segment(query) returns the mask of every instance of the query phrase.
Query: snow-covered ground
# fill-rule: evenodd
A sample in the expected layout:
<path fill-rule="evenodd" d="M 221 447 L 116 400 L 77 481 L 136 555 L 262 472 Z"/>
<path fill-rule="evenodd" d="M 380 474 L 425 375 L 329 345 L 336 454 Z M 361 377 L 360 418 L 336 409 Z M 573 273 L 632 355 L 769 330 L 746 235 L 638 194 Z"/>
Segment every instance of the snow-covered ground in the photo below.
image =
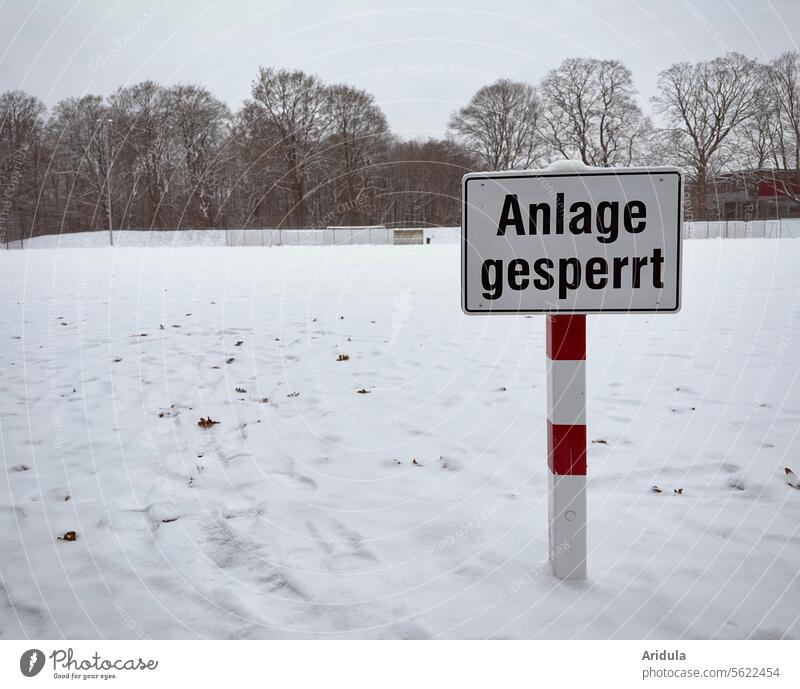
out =
<path fill-rule="evenodd" d="M 686 242 L 684 308 L 678 315 L 589 318 L 589 438 L 589 479 L 589 580 L 568 584 L 552 578 L 547 565 L 544 318 L 463 316 L 459 309 L 459 247 L 145 248 L 0 252 L 0 401 L 0 443 L 4 479 L 0 483 L 0 637 L 299 637 L 800 638 L 800 491 L 785 485 L 784 465 L 800 473 L 800 241 L 760 240 Z M 220 422 L 209 429 L 197 426 L 201 416 Z M 57 540 L 71 530 L 78 540 Z"/>

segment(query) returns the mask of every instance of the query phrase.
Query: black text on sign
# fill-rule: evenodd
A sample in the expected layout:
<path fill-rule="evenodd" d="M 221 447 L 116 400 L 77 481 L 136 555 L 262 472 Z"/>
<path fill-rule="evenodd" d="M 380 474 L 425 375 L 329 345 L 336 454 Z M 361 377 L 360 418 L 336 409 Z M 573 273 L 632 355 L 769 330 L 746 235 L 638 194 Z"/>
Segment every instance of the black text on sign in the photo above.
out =
<path fill-rule="evenodd" d="M 584 169 L 574 172 L 477 173 L 464 177 L 462 236 L 462 306 L 466 313 L 607 312 L 676 312 L 680 305 L 681 203 L 681 178 L 677 170 L 668 168 L 609 170 Z"/>

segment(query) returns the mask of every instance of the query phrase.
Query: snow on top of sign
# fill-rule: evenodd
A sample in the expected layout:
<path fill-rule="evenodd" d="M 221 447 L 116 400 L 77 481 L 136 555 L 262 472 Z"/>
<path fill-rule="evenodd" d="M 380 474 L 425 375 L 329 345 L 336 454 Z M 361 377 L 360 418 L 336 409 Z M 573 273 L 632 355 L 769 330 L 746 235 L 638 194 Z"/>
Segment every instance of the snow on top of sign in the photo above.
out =
<path fill-rule="evenodd" d="M 546 169 L 550 171 L 578 171 L 578 172 L 590 169 L 584 162 L 576 160 L 564 159 L 554 161 L 549 164 Z"/>
<path fill-rule="evenodd" d="M 512 177 L 526 175 L 569 174 L 569 173 L 590 175 L 595 174 L 615 174 L 653 172 L 678 172 L 678 168 L 670 166 L 624 167 L 601 167 L 589 166 L 578 160 L 561 159 L 551 162 L 545 168 L 535 169 L 507 170 L 472 172 L 464 175 L 462 181 L 472 178 L 495 177 Z"/>

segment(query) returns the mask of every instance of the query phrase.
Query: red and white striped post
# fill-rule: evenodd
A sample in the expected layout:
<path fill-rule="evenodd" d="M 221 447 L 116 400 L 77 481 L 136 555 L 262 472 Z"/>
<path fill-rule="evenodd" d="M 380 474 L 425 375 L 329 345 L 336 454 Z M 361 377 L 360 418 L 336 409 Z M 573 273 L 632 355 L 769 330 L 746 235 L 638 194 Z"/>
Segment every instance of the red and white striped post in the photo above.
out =
<path fill-rule="evenodd" d="M 548 397 L 549 553 L 554 575 L 559 578 L 573 580 L 586 578 L 586 363 L 586 315 L 547 315 L 546 336 Z"/>

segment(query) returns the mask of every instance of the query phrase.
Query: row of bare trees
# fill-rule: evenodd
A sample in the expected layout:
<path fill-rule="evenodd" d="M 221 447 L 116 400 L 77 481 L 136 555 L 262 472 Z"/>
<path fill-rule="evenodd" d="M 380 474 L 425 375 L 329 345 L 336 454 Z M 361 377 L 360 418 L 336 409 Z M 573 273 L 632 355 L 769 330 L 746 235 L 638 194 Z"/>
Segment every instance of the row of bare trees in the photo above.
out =
<path fill-rule="evenodd" d="M 800 203 L 800 54 L 791 51 L 764 65 L 735 52 L 703 63 L 676 63 L 659 75 L 659 93 L 651 102 L 663 126 L 656 128 L 640 109 L 631 71 L 619 61 L 578 58 L 566 60 L 546 75 L 538 87 L 503 79 L 478 91 L 467 106 L 455 113 L 449 123 L 459 142 L 488 168 L 508 169 L 543 165 L 555 157 L 575 158 L 591 166 L 677 165 L 687 173 L 692 191 L 689 211 L 695 219 L 708 219 L 708 187 L 719 173 L 744 169 L 766 169 L 790 172 L 776 182 L 783 194 Z"/>
<path fill-rule="evenodd" d="M 529 84 L 502 79 L 479 90 L 468 104 L 452 116 L 449 126 L 462 144 L 477 155 L 491 169 L 525 168 L 543 164 L 555 157 L 578 159 L 591 166 L 630 166 L 646 160 L 645 145 L 652 128 L 636 103 L 636 92 L 630 70 L 618 61 L 576 58 L 567 60 L 546 75 L 538 89 Z"/>
<path fill-rule="evenodd" d="M 164 87 L 149 81 L 122 88 L 106 99 L 96 96 L 65 99 L 48 112 L 39 100 L 18 90 L 0 95 L 0 182 L 3 200 L 0 233 L 22 227 L 24 235 L 106 228 L 109 192 L 114 228 L 305 227 L 347 224 L 448 225 L 459 224 L 459 185 L 462 175 L 476 167 L 476 160 L 455 144 L 444 140 L 402 141 L 390 135 L 385 116 L 370 94 L 347 85 L 328 86 L 305 72 L 262 68 L 252 85 L 251 97 L 236 114 L 204 88 L 191 85 Z"/>
<path fill-rule="evenodd" d="M 92 95 L 60 101 L 49 112 L 38 99 L 19 90 L 0 94 L 0 235 L 14 229 L 31 234 L 106 228 L 108 204 L 115 228 L 230 227 L 296 227 L 373 224 L 398 226 L 457 225 L 460 219 L 460 178 L 466 172 L 479 169 L 518 169 L 542 166 L 556 158 L 575 158 L 595 167 L 674 163 L 686 171 L 693 191 L 689 211 L 697 219 L 708 218 L 707 188 L 719 172 L 744 168 L 767 168 L 795 173 L 800 169 L 800 55 L 793 51 L 764 65 L 734 52 L 707 62 L 675 64 L 660 74 L 653 110 L 661 126 L 642 113 L 631 71 L 618 60 L 566 59 L 535 85 L 503 79 L 480 89 L 465 107 L 453 114 L 446 138 L 404 142 L 390 133 L 384 113 L 369 93 L 347 85 L 327 85 L 306 72 L 262 68 L 252 84 L 251 96 L 235 114 L 205 88 L 192 85 L 162 86 L 149 81 L 121 88 L 107 98 Z M 787 183 L 784 193 L 797 201 L 798 187 Z"/>

